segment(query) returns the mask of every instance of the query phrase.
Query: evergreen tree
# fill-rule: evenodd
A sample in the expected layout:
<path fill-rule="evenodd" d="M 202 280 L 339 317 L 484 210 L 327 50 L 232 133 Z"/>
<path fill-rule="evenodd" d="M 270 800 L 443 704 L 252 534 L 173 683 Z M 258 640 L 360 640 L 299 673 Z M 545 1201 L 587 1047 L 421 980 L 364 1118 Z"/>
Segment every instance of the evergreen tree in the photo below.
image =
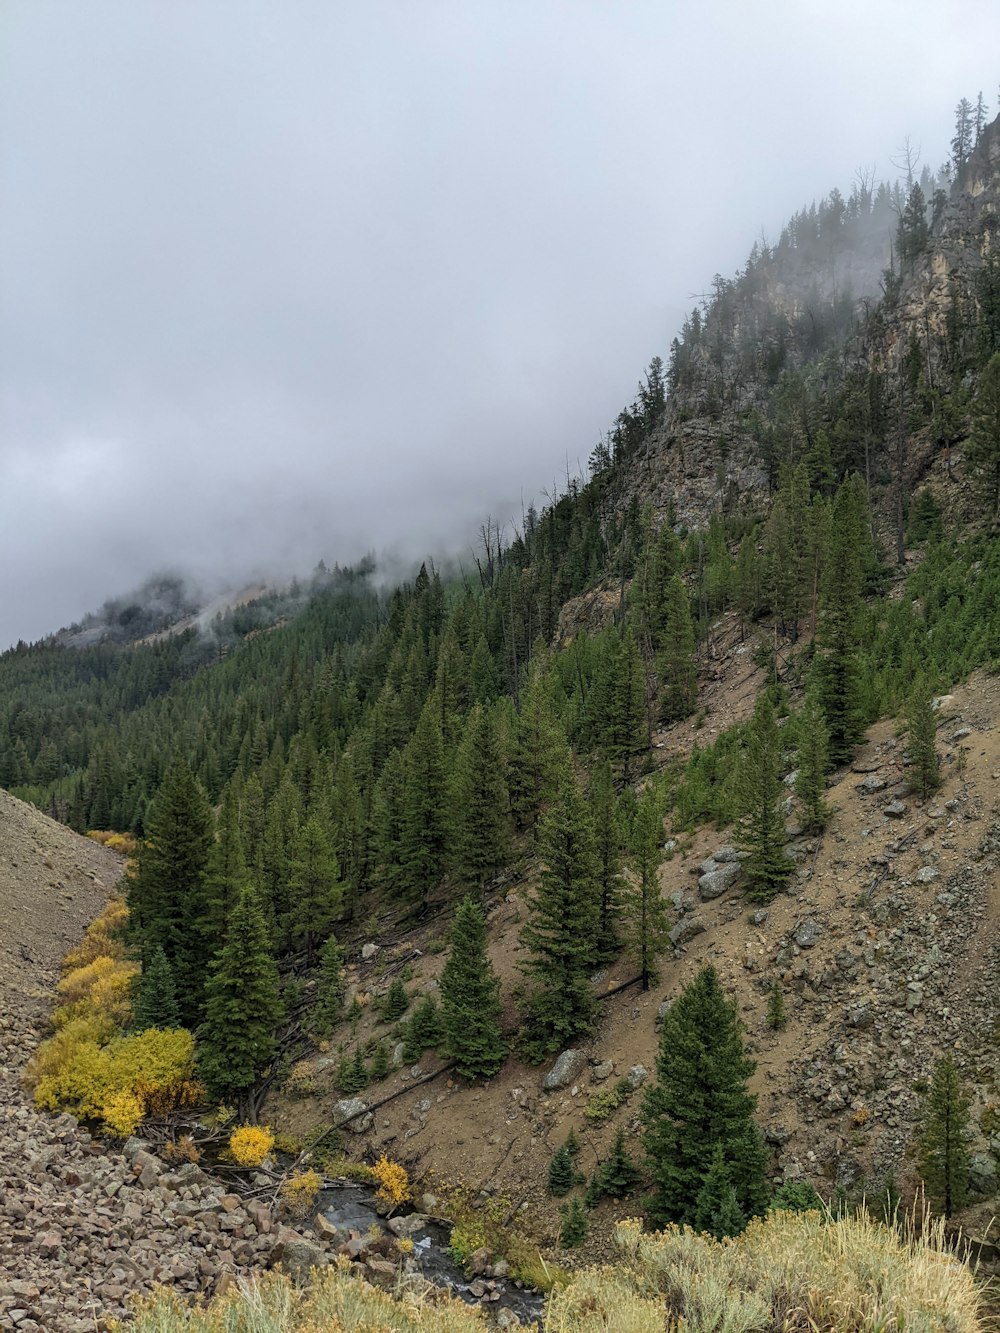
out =
<path fill-rule="evenodd" d="M 780 983 L 776 978 L 770 990 L 766 1017 L 767 1026 L 774 1031 L 782 1030 L 787 1025 L 787 1018 L 783 993 Z"/>
<path fill-rule="evenodd" d="M 328 1037 L 342 1015 L 344 995 L 344 983 L 342 975 L 343 957 L 335 936 L 330 935 L 321 948 L 319 956 L 320 966 L 315 1001 L 310 1020 L 310 1026 L 320 1037 Z"/>
<path fill-rule="evenodd" d="M 639 964 L 643 992 L 648 991 L 651 982 L 657 980 L 656 959 L 667 947 L 669 932 L 667 908 L 661 894 L 658 871 L 662 863 L 663 822 L 659 799 L 654 786 L 647 786 L 641 795 L 633 824 L 630 858 L 636 882 L 629 896 L 629 951 Z"/>
<path fill-rule="evenodd" d="M 136 874 L 129 880 L 127 893 L 131 923 L 143 955 L 149 957 L 159 947 L 163 949 L 172 972 L 180 1017 L 186 1026 L 194 1026 L 202 1015 L 204 978 L 216 941 L 209 941 L 206 925 L 213 915 L 206 894 L 206 880 L 213 835 L 212 813 L 206 796 L 187 763 L 180 759 L 168 771 L 150 807 L 146 837 L 138 852 Z"/>
<path fill-rule="evenodd" d="M 828 758 L 828 734 L 822 712 L 813 698 L 808 697 L 798 719 L 798 767 L 795 790 L 802 807 L 804 828 L 811 833 L 821 833 L 830 816 L 830 811 L 825 799 Z"/>
<path fill-rule="evenodd" d="M 529 919 L 520 937 L 534 956 L 522 967 L 538 983 L 529 1001 L 527 1051 L 532 1058 L 542 1058 L 546 1052 L 559 1049 L 591 1029 L 595 1000 L 590 975 L 596 959 L 600 896 L 597 858 L 589 812 L 571 773 L 564 775 L 558 795 L 543 822 L 540 834 L 543 868 L 537 892 L 529 903 Z"/>
<path fill-rule="evenodd" d="M 616 794 L 610 763 L 606 761 L 597 764 L 592 773 L 588 791 L 588 801 L 595 833 L 600 897 L 597 939 L 598 961 L 608 962 L 616 955 L 620 946 L 618 935 L 624 885 L 621 869 L 624 833 L 620 807 Z"/>
<path fill-rule="evenodd" d="M 986 512 L 994 527 L 1000 522 L 1000 352 L 995 352 L 980 372 L 976 394 L 970 416 L 970 429 L 968 445 L 968 459 L 979 485 Z"/>
<path fill-rule="evenodd" d="M 328 934 L 340 909 L 343 893 L 337 861 L 326 834 L 317 818 L 311 817 L 297 831 L 293 844 L 289 883 L 290 908 L 288 925 L 284 934 L 294 943 L 301 943 L 305 950 L 307 967 L 311 965 L 314 949 L 318 941 Z"/>
<path fill-rule="evenodd" d="M 970 1170 L 969 1140 L 970 1132 L 969 1101 L 964 1093 L 959 1073 L 952 1057 L 947 1054 L 936 1063 L 926 1098 L 919 1140 L 921 1170 L 929 1195 L 947 1218 L 964 1205 L 967 1196 Z"/>
<path fill-rule="evenodd" d="M 625 1146 L 625 1131 L 620 1127 L 616 1134 L 610 1156 L 601 1166 L 599 1176 L 599 1186 L 603 1195 L 617 1199 L 624 1198 L 641 1181 L 641 1172 L 629 1156 Z"/>
<path fill-rule="evenodd" d="M 404 781 L 399 852 L 399 861 L 403 876 L 403 890 L 410 899 L 423 907 L 442 876 L 448 834 L 446 777 L 441 730 L 433 698 L 429 698 L 421 713 L 416 729 L 403 754 Z"/>
<path fill-rule="evenodd" d="M 757 1102 L 746 1086 L 755 1064 L 745 1053 L 735 1004 L 726 999 L 714 968 L 706 966 L 669 1009 L 662 1023 L 657 1061 L 657 1080 L 646 1092 L 641 1112 L 648 1171 L 655 1184 L 648 1211 L 656 1224 L 694 1223 L 698 1197 L 709 1173 L 717 1146 L 720 1150 L 744 1217 L 759 1215 L 766 1206 L 765 1154 L 761 1137 L 752 1117 Z"/>
<path fill-rule="evenodd" d="M 359 1043 L 352 1058 L 343 1060 L 338 1072 L 337 1083 L 338 1090 L 346 1096 L 353 1096 L 364 1089 L 369 1081 L 367 1069 L 365 1064 L 363 1049 Z"/>
<path fill-rule="evenodd" d="M 455 816 L 452 861 L 456 877 L 463 884 L 479 887 L 496 874 L 510 856 L 509 797 L 505 775 L 505 766 L 492 714 L 477 703 L 468 715 L 455 766 L 454 799 Z"/>
<path fill-rule="evenodd" d="M 861 636 L 862 592 L 865 550 L 871 548 L 863 483 L 855 476 L 839 488 L 834 504 L 830 554 L 825 571 L 820 607 L 819 640 L 819 677 L 820 699 L 828 728 L 830 759 L 836 765 L 850 760 L 863 723 L 859 659 Z"/>
<path fill-rule="evenodd" d="M 373 864 L 373 880 L 391 899 L 396 900 L 404 894 L 406 881 L 401 861 L 401 852 L 403 840 L 403 813 L 405 778 L 401 752 L 394 748 L 388 755 L 373 791 L 370 821 L 370 848 Z"/>
<path fill-rule="evenodd" d="M 548 1171 L 548 1187 L 550 1194 L 556 1197 L 562 1197 L 569 1193 L 576 1180 L 576 1172 L 568 1150 L 564 1145 L 558 1149 L 551 1159 Z"/>
<path fill-rule="evenodd" d="M 390 1069 L 389 1055 L 387 1046 L 384 1040 L 380 1040 L 376 1046 L 372 1061 L 370 1076 L 373 1082 L 380 1081 L 388 1076 Z"/>
<path fill-rule="evenodd" d="M 600 1204 L 603 1194 L 600 1177 L 600 1168 L 596 1168 L 588 1182 L 584 1194 L 584 1204 L 587 1209 L 595 1209 Z"/>
<path fill-rule="evenodd" d="M 486 923 L 483 911 L 471 897 L 466 897 L 458 907 L 449 932 L 450 951 L 442 972 L 440 983 L 442 1022 L 446 1057 L 456 1062 L 459 1074 L 468 1079 L 493 1077 L 502 1066 L 506 1053 L 501 1027 L 500 982 L 486 953 Z"/>
<path fill-rule="evenodd" d="M 131 1025 L 134 1030 L 141 1031 L 150 1028 L 164 1029 L 178 1027 L 179 1015 L 173 978 L 168 959 L 161 945 L 157 945 L 144 962 L 138 982 Z"/>
<path fill-rule="evenodd" d="M 588 702 L 595 742 L 600 751 L 621 773 L 623 780 L 627 780 L 632 758 L 646 747 L 646 673 L 634 634 L 630 626 L 622 638 L 612 626 L 596 640 L 598 655 Z"/>
<path fill-rule="evenodd" d="M 783 889 L 795 868 L 785 855 L 784 789 L 781 779 L 782 745 L 772 706 L 766 693 L 760 696 L 752 720 L 747 729 L 744 748 L 738 765 L 736 779 L 736 801 L 739 824 L 739 842 L 748 854 L 744 865 L 749 885 L 747 892 L 752 901 L 767 902 Z"/>
<path fill-rule="evenodd" d="M 255 892 L 248 886 L 242 890 L 228 924 L 225 942 L 205 986 L 205 1020 L 198 1033 L 198 1069 L 212 1096 L 226 1100 L 236 1098 L 242 1111 L 256 1079 L 273 1058 L 277 1047 L 276 1029 L 284 1015 L 279 995 L 278 972 L 271 954 L 268 929 Z"/>
<path fill-rule="evenodd" d="M 740 1207 L 722 1148 L 718 1143 L 713 1150 L 711 1164 L 697 1198 L 695 1208 L 694 1226 L 696 1230 L 710 1234 L 718 1240 L 738 1235 L 746 1228 L 747 1220 Z"/>
<path fill-rule="evenodd" d="M 935 744 L 936 734 L 936 720 L 932 700 L 932 692 L 924 676 L 919 676 L 912 687 L 907 706 L 907 725 L 906 756 L 910 765 L 911 785 L 920 798 L 925 800 L 933 794 L 940 782 L 939 762 Z"/>
<path fill-rule="evenodd" d="M 695 660 L 695 636 L 688 595 L 680 576 L 675 573 L 668 580 L 664 591 L 662 616 L 663 626 L 660 636 L 660 649 L 656 659 L 660 690 L 660 717 L 667 723 L 689 716 L 694 709 L 697 695 L 697 674 Z"/>
<path fill-rule="evenodd" d="M 557 717 L 552 697 L 552 681 L 545 671 L 543 661 L 535 660 L 532 664 L 528 680 L 521 693 L 510 775 L 510 791 L 511 807 L 518 827 L 536 833 L 542 811 L 558 790 L 560 772 L 567 749 L 566 737 Z"/>
<path fill-rule="evenodd" d="M 444 1032 L 440 1009 L 436 998 L 430 993 L 423 997 L 405 1026 L 403 1037 L 404 1047 L 404 1058 L 409 1064 L 419 1059 L 425 1051 L 436 1049 L 444 1041 Z"/>
<path fill-rule="evenodd" d="M 586 1238 L 588 1231 L 588 1222 L 579 1196 L 574 1196 L 568 1203 L 560 1207 L 560 1215 L 562 1219 L 559 1236 L 560 1244 L 566 1248 L 575 1248 L 582 1244 Z"/>
<path fill-rule="evenodd" d="M 395 977 L 380 1007 L 381 1016 L 385 1022 L 394 1022 L 402 1016 L 409 1006 L 410 1000 L 401 977 Z"/>

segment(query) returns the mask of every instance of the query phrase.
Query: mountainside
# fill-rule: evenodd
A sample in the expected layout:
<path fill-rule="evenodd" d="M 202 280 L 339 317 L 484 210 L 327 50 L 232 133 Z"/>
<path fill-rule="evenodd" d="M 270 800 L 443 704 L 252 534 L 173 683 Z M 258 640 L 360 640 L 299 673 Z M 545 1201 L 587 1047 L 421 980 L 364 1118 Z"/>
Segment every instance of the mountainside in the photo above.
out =
<path fill-rule="evenodd" d="M 721 279 L 591 455 L 590 471 L 511 533 L 488 519 L 468 577 L 421 568 L 411 583 L 384 589 L 370 560 L 198 615 L 180 583 L 157 585 L 65 635 L 0 655 L 0 783 L 77 830 L 119 830 L 139 839 L 127 887 L 129 926 L 107 966 L 139 973 L 116 1008 L 97 988 L 57 1022 L 56 1044 L 79 1018 L 92 1062 L 132 1030 L 179 1032 L 196 1055 L 162 1084 L 83 1085 L 72 1050 L 41 1096 L 125 1134 L 201 1100 L 280 1127 L 291 1147 L 398 1159 L 444 1207 L 458 1177 L 481 1213 L 544 1245 L 606 1255 L 612 1218 L 635 1214 L 657 1169 L 652 1120 L 669 1053 L 660 1041 L 709 964 L 742 1021 L 758 1130 L 707 1131 L 684 1196 L 656 1217 L 736 1233 L 774 1189 L 848 1208 L 922 1196 L 981 1236 L 995 1207 L 1000 1146 L 1000 847 L 995 784 L 1000 776 L 1000 400 L 1000 119 L 957 148 L 951 169 L 892 187 L 864 180 L 795 215 L 774 246 L 758 242 L 739 276 Z M 968 1161 L 953 1199 L 916 1143 L 942 1066 L 968 1099 Z M 577 1154 L 556 1190 L 549 1170 L 571 1132 Z M 19 804 L 7 827 L 30 827 Z"/>

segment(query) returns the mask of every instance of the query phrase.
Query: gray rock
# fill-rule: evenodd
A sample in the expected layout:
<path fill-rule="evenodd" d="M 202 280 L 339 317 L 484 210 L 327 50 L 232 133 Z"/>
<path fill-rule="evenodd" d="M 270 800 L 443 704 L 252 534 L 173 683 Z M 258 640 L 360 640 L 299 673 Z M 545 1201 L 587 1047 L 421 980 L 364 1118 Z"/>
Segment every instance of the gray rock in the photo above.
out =
<path fill-rule="evenodd" d="M 579 1049 L 568 1049 L 560 1053 L 550 1071 L 545 1075 L 542 1085 L 544 1091 L 554 1091 L 567 1086 L 577 1077 L 586 1064 L 586 1057 Z"/>
<path fill-rule="evenodd" d="M 270 1264 L 275 1265 L 280 1264 L 285 1273 L 294 1280 L 300 1282 L 307 1278 L 311 1269 L 319 1266 L 325 1262 L 323 1252 L 317 1244 L 290 1233 L 280 1239 L 270 1252 Z"/>
<path fill-rule="evenodd" d="M 845 1020 L 849 1026 L 861 1029 L 868 1028 L 873 1024 L 874 1018 L 870 1005 L 862 1001 L 849 1006 L 845 1015 Z"/>
<path fill-rule="evenodd" d="M 696 873 L 701 876 L 713 873 L 719 869 L 719 865 L 714 858 L 710 856 L 700 863 L 697 869 Z"/>
<path fill-rule="evenodd" d="M 885 788 L 887 782 L 880 776 L 874 773 L 867 776 L 858 786 L 858 790 L 865 794 L 872 794 Z"/>
<path fill-rule="evenodd" d="M 950 738 L 951 742 L 956 743 L 964 739 L 972 734 L 972 729 L 966 725 L 953 732 Z"/>
<path fill-rule="evenodd" d="M 741 873 L 741 866 L 737 863 L 720 866 L 715 870 L 701 874 L 698 882 L 699 896 L 704 901 L 709 901 L 720 896 L 736 883 Z"/>
<path fill-rule="evenodd" d="M 643 1065 L 638 1064 L 629 1069 L 626 1078 L 633 1090 L 641 1086 L 648 1076 L 648 1072 Z"/>
<path fill-rule="evenodd" d="M 939 878 L 939 872 L 934 866 L 924 866 L 919 869 L 915 876 L 916 882 L 923 884 L 931 883 Z"/>
<path fill-rule="evenodd" d="M 602 1082 L 612 1075 L 614 1071 L 614 1066 L 611 1060 L 601 1062 L 593 1067 L 591 1071 L 591 1076 L 594 1082 Z"/>
<path fill-rule="evenodd" d="M 732 846 L 726 845 L 716 850 L 713 854 L 713 858 L 718 864 L 722 865 L 726 864 L 739 863 L 741 859 L 741 853 Z"/>
<path fill-rule="evenodd" d="M 352 1128 L 354 1120 L 363 1116 L 368 1110 L 367 1103 L 356 1097 L 338 1100 L 333 1108 L 337 1126 L 343 1125 L 348 1121 L 352 1122 L 347 1128 Z"/>
<path fill-rule="evenodd" d="M 895 819 L 902 818 L 907 812 L 908 807 L 902 800 L 894 800 L 884 807 L 882 812 L 886 817 Z"/>
<path fill-rule="evenodd" d="M 391 1061 L 393 1068 L 401 1068 L 405 1061 L 405 1042 L 398 1042 L 395 1046 L 393 1050 Z"/>
<path fill-rule="evenodd" d="M 679 948 L 704 931 L 706 926 L 699 918 L 692 916 L 686 918 L 674 926 L 669 933 L 669 938 L 674 948 Z"/>
<path fill-rule="evenodd" d="M 768 908 L 761 908 L 750 914 L 750 923 L 757 927 L 761 927 L 767 923 L 769 916 Z"/>
<path fill-rule="evenodd" d="M 664 999 L 658 1007 L 655 1023 L 658 1025 L 663 1022 L 671 1006 L 672 1002 L 668 999 Z"/>
<path fill-rule="evenodd" d="M 794 934 L 794 942 L 801 949 L 813 948 L 823 934 L 823 928 L 815 919 L 809 918 L 798 926 Z"/>
<path fill-rule="evenodd" d="M 932 699 L 931 707 L 933 711 L 937 711 L 951 707 L 954 703 L 954 694 L 946 694 L 941 696 L 937 696 Z"/>
<path fill-rule="evenodd" d="M 990 1196 L 997 1192 L 998 1186 L 998 1176 L 996 1160 L 989 1154 L 980 1152 L 972 1154 L 970 1158 L 970 1173 L 969 1182 L 972 1189 L 975 1193 Z"/>
<path fill-rule="evenodd" d="M 361 951 L 361 957 L 363 961 L 369 961 L 376 953 L 379 947 L 375 944 L 370 942 L 363 945 Z"/>

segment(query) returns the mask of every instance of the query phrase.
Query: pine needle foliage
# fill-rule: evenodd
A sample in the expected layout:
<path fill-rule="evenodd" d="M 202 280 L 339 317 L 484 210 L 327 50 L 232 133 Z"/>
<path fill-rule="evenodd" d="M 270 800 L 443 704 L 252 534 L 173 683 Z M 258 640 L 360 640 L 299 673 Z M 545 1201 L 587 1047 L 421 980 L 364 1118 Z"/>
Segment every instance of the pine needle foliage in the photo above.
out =
<path fill-rule="evenodd" d="M 970 1167 L 969 1143 L 970 1133 L 970 1102 L 963 1089 L 959 1072 L 953 1058 L 948 1054 L 936 1063 L 925 1102 L 919 1140 L 921 1171 L 930 1196 L 947 1218 L 965 1204 L 968 1192 Z"/>
<path fill-rule="evenodd" d="M 449 953 L 440 979 L 441 1021 L 446 1057 L 455 1061 L 460 1075 L 466 1079 L 489 1078 L 496 1074 L 504 1062 L 506 1051 L 501 1026 L 500 982 L 486 952 L 486 920 L 482 909 L 474 899 L 466 897 L 457 909 L 449 931 Z"/>

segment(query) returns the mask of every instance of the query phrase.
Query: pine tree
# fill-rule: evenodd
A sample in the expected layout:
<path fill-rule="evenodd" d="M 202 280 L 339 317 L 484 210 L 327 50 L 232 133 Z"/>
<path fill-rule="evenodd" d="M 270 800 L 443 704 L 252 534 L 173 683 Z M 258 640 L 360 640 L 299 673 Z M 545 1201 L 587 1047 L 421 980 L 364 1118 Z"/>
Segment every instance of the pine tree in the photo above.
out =
<path fill-rule="evenodd" d="M 413 901 L 424 907 L 431 892 L 437 885 L 443 872 L 448 833 L 446 816 L 448 808 L 442 736 L 433 698 L 429 698 L 422 711 L 416 729 L 403 754 L 404 787 L 401 814 L 401 833 L 399 849 L 399 861 L 403 876 L 403 892 Z"/>
<path fill-rule="evenodd" d="M 861 478 L 853 477 L 839 488 L 834 504 L 830 552 L 825 571 L 820 605 L 818 670 L 821 702 L 829 733 L 830 760 L 835 764 L 847 762 L 860 735 L 863 721 L 859 659 L 865 550 L 870 548 L 866 499 Z"/>
<path fill-rule="evenodd" d="M 697 673 L 695 661 L 695 636 L 688 595 L 680 576 L 675 573 L 668 580 L 663 597 L 662 628 L 657 664 L 660 692 L 660 717 L 667 723 L 688 717 L 694 709 L 697 696 Z"/>
<path fill-rule="evenodd" d="M 522 690 L 510 774 L 510 791 L 511 807 L 518 827 L 536 833 L 542 810 L 553 797 L 558 789 L 561 768 L 568 748 L 564 731 L 559 723 L 552 698 L 552 681 L 545 671 L 543 661 L 534 660 L 531 667 L 528 682 Z"/>
<path fill-rule="evenodd" d="M 959 1073 L 952 1057 L 947 1054 L 936 1063 L 926 1098 L 919 1140 L 921 1170 L 929 1195 L 947 1218 L 964 1205 L 967 1196 L 970 1170 L 969 1140 L 970 1132 L 969 1100 L 964 1093 Z"/>
<path fill-rule="evenodd" d="M 224 791 L 214 840 L 209 853 L 205 885 L 206 909 L 204 928 L 208 936 L 208 949 L 213 952 L 225 931 L 225 927 L 240 891 L 249 878 L 239 820 L 239 807 L 235 783 L 230 783 Z"/>
<path fill-rule="evenodd" d="M 292 942 L 302 944 L 306 954 L 306 966 L 310 967 L 316 943 L 328 934 L 340 909 L 343 893 L 337 862 L 329 841 L 318 819 L 311 817 L 298 830 L 293 843 L 289 882 L 290 907 L 288 924 L 285 933 Z"/>
<path fill-rule="evenodd" d="M 157 945 L 144 962 L 138 984 L 131 1025 L 134 1030 L 141 1031 L 150 1028 L 164 1029 L 178 1027 L 179 1015 L 173 978 L 168 959 L 161 945 Z"/>
<path fill-rule="evenodd" d="M 310 1018 L 310 1026 L 320 1037 L 328 1037 L 342 1015 L 344 995 L 344 983 L 342 975 L 343 957 L 335 936 L 330 935 L 321 948 L 319 958 L 320 963 L 315 1002 Z"/>
<path fill-rule="evenodd" d="M 924 800 L 931 796 L 940 784 L 939 762 L 935 744 L 936 734 L 936 719 L 933 707 L 932 692 L 924 676 L 920 676 L 913 684 L 907 706 L 907 725 L 906 756 L 909 762 L 911 784 L 915 792 Z"/>
<path fill-rule="evenodd" d="M 389 1055 L 388 1048 L 384 1040 L 380 1040 L 377 1044 L 373 1056 L 370 1072 L 372 1082 L 380 1081 L 388 1076 L 390 1069 Z"/>
<path fill-rule="evenodd" d="M 1000 352 L 996 352 L 980 371 L 976 394 L 970 416 L 970 430 L 967 450 L 969 461 L 978 483 L 987 514 L 995 527 L 1000 521 Z"/>
<path fill-rule="evenodd" d="M 338 1091 L 347 1096 L 353 1096 L 364 1089 L 370 1081 L 364 1059 L 364 1050 L 359 1044 L 355 1050 L 353 1058 L 343 1060 L 338 1072 L 337 1083 Z"/>
<path fill-rule="evenodd" d="M 556 1197 L 562 1197 L 569 1193 L 576 1180 L 576 1172 L 568 1150 L 564 1145 L 558 1149 L 551 1159 L 548 1171 L 548 1187 L 550 1194 Z"/>
<path fill-rule="evenodd" d="M 663 821 L 659 800 L 654 786 L 647 786 L 641 795 L 633 824 L 630 853 L 630 859 L 636 882 L 629 896 L 629 952 L 639 963 L 642 991 L 648 991 L 651 982 L 657 980 L 656 959 L 666 950 L 669 934 L 669 923 L 666 905 L 661 894 L 658 872 L 662 863 Z"/>
<path fill-rule="evenodd" d="M 143 954 L 150 957 L 157 947 L 162 947 L 173 974 L 180 1017 L 186 1026 L 195 1026 L 202 1016 L 204 979 L 216 941 L 209 941 L 205 925 L 212 915 L 206 892 L 206 880 L 213 835 L 213 819 L 207 797 L 185 761 L 177 761 L 167 772 L 150 807 L 146 839 L 140 846 L 135 874 L 128 882 L 129 918 Z"/>
<path fill-rule="evenodd" d="M 600 751 L 627 780 L 632 759 L 647 745 L 646 714 L 646 673 L 634 634 L 630 626 L 623 637 L 611 626 L 594 641 L 597 654 L 593 680 L 587 702 L 594 742 Z"/>
<path fill-rule="evenodd" d="M 617 1199 L 624 1198 L 641 1181 L 641 1172 L 629 1156 L 625 1147 L 625 1130 L 620 1128 L 617 1132 L 610 1155 L 600 1168 L 599 1183 L 602 1194 Z"/>
<path fill-rule="evenodd" d="M 529 919 L 520 937 L 534 956 L 522 967 L 538 983 L 529 1001 L 526 1049 L 531 1058 L 542 1058 L 546 1052 L 560 1049 L 591 1029 L 595 1000 L 590 975 L 596 959 L 600 896 L 597 858 L 589 812 L 571 773 L 564 775 L 558 795 L 543 822 L 540 835 L 543 868 L 538 889 L 529 903 Z"/>
<path fill-rule="evenodd" d="M 405 1026 L 403 1037 L 404 1047 L 404 1060 L 409 1063 L 419 1060 L 425 1051 L 434 1049 L 441 1045 L 444 1039 L 444 1034 L 441 1013 L 437 1000 L 433 995 L 428 994 L 423 997 Z"/>
<path fill-rule="evenodd" d="M 713 1151 L 711 1165 L 696 1199 L 694 1222 L 695 1230 L 710 1234 L 718 1240 L 738 1235 L 746 1228 L 747 1220 L 740 1207 L 721 1145 L 717 1144 Z"/>
<path fill-rule="evenodd" d="M 830 811 L 825 799 L 828 758 L 828 734 L 822 712 L 811 696 L 806 702 L 798 718 L 798 768 L 795 790 L 802 807 L 803 825 L 808 832 L 819 833 L 825 828 L 830 816 Z"/>
<path fill-rule="evenodd" d="M 767 1027 L 775 1031 L 781 1030 L 787 1025 L 787 1018 L 783 993 L 780 983 L 776 978 L 770 990 L 766 1017 Z"/>
<path fill-rule="evenodd" d="M 380 1006 L 380 1013 L 383 1020 L 387 1022 L 394 1022 L 404 1014 L 409 1006 L 410 1000 L 401 977 L 395 977 Z"/>
<path fill-rule="evenodd" d="M 619 934 L 624 884 L 621 870 L 624 833 L 619 801 L 616 796 L 610 763 L 604 761 L 596 765 L 592 774 L 587 797 L 595 833 L 599 870 L 600 901 L 597 939 L 598 945 L 598 962 L 608 962 L 614 958 L 620 947 Z"/>
<path fill-rule="evenodd" d="M 486 923 L 482 908 L 470 897 L 466 897 L 458 907 L 449 932 L 450 951 L 441 975 L 440 988 L 445 1055 L 456 1062 L 459 1074 L 466 1079 L 487 1078 L 497 1074 L 507 1054 L 501 1028 L 500 982 L 486 953 Z"/>
<path fill-rule="evenodd" d="M 746 1084 L 755 1066 L 744 1050 L 735 1002 L 727 1001 L 714 968 L 705 967 L 669 1009 L 662 1023 L 657 1061 L 657 1080 L 646 1092 L 641 1112 L 648 1171 L 655 1184 L 648 1211 L 657 1225 L 694 1222 L 698 1196 L 706 1180 L 718 1145 L 744 1217 L 760 1215 L 767 1203 L 763 1141 L 753 1119 L 756 1101 Z"/>
<path fill-rule="evenodd" d="M 588 1221 L 579 1196 L 574 1196 L 568 1203 L 560 1207 L 560 1215 L 562 1219 L 559 1236 L 559 1243 L 566 1248 L 575 1248 L 582 1244 L 586 1238 L 588 1230 Z"/>
<path fill-rule="evenodd" d="M 752 901 L 767 902 L 783 889 L 795 867 L 784 855 L 785 831 L 783 804 L 786 795 L 780 776 L 783 749 L 772 706 L 766 693 L 760 696 L 752 720 L 747 729 L 744 748 L 737 768 L 735 794 L 739 825 L 738 839 L 748 855 L 743 865 L 749 882 L 747 895 Z"/>
<path fill-rule="evenodd" d="M 277 1042 L 276 1029 L 283 1017 L 277 970 L 270 949 L 269 932 L 255 892 L 249 887 L 243 888 L 229 921 L 224 945 L 205 986 L 205 1020 L 198 1033 L 198 1063 L 200 1075 L 213 1096 L 226 1100 L 236 1098 L 243 1109 L 256 1078 L 274 1057 Z"/>
<path fill-rule="evenodd" d="M 504 762 L 492 714 L 476 704 L 466 718 L 465 732 L 456 759 L 453 803 L 455 812 L 452 862 L 456 877 L 462 884 L 479 887 L 494 875 L 509 858 L 511 847 L 508 810 L 509 801 Z"/>
<path fill-rule="evenodd" d="M 596 1209 L 604 1196 L 600 1176 L 600 1168 L 597 1167 L 588 1182 L 584 1194 L 584 1204 L 587 1209 Z"/>

